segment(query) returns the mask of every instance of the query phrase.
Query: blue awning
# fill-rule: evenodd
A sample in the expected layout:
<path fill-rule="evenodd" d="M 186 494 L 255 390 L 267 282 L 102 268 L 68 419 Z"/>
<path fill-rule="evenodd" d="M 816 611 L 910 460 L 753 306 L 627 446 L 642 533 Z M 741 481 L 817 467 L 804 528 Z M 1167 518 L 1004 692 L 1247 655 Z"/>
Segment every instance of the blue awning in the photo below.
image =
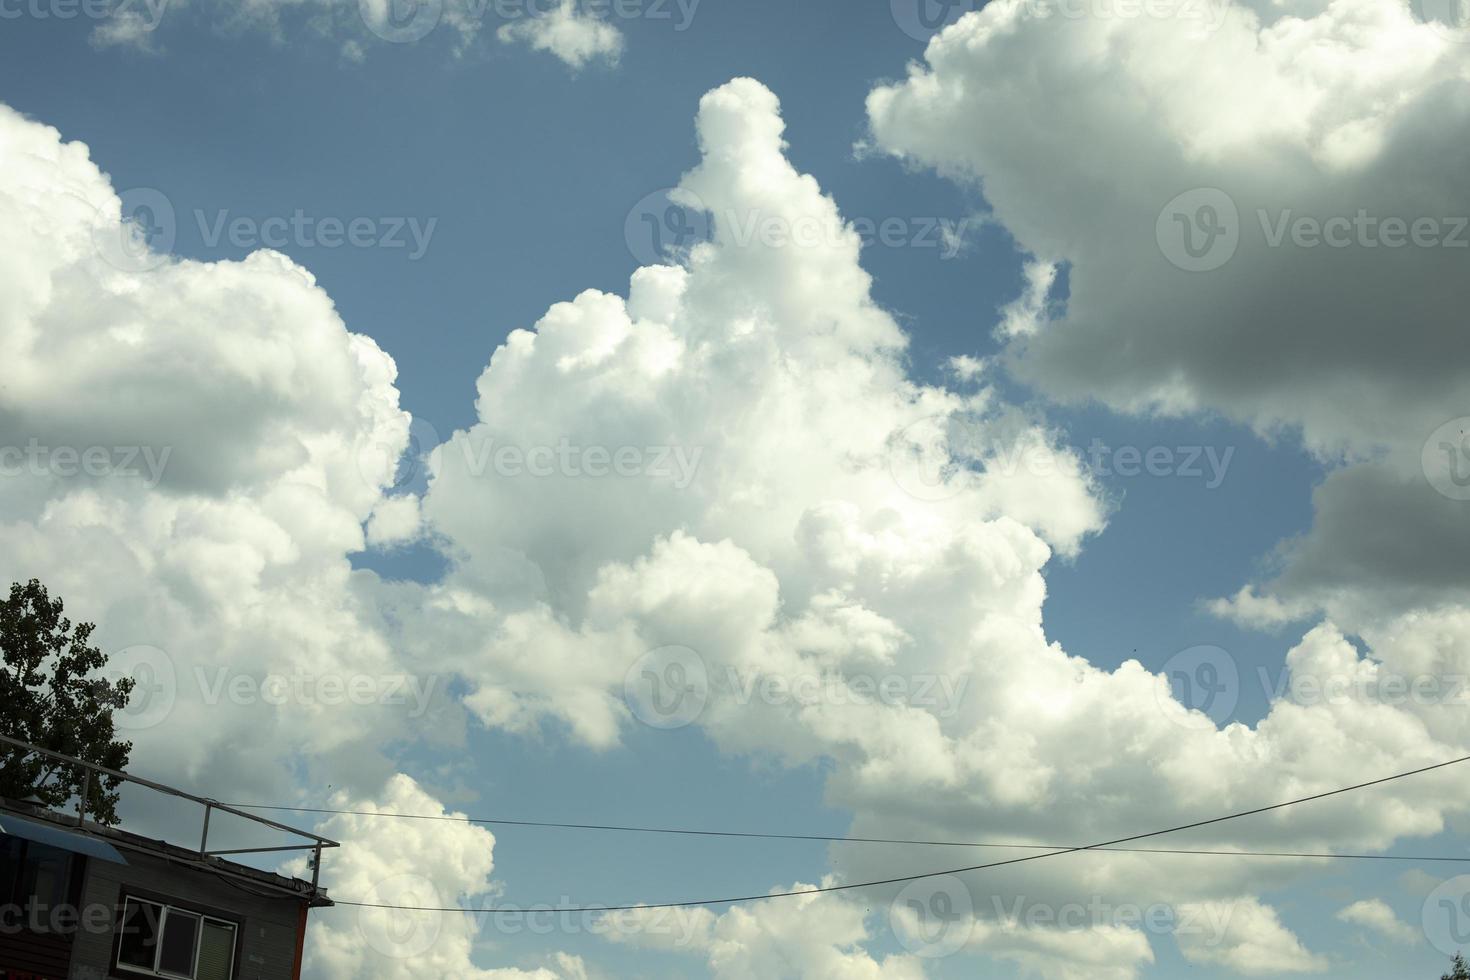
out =
<path fill-rule="evenodd" d="M 59 849 L 115 863 L 126 865 L 126 861 L 112 845 L 102 840 L 83 833 L 64 830 L 53 825 L 19 818 L 7 813 L 0 817 L 0 835 L 12 836 Z"/>

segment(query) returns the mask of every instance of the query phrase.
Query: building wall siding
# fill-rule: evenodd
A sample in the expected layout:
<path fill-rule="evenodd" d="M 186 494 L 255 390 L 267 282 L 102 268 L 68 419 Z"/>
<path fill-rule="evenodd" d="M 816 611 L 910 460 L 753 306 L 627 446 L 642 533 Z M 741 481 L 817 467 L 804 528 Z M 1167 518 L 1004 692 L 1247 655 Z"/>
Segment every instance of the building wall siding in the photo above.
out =
<path fill-rule="evenodd" d="M 184 908 L 225 911 L 240 923 L 241 942 L 235 973 L 236 980 L 292 980 L 302 903 L 289 898 L 268 898 L 251 893 L 264 887 L 245 883 L 234 884 L 193 867 L 171 864 L 163 858 L 131 850 L 125 851 L 129 866 L 89 860 L 83 891 L 83 906 L 116 908 L 122 895 L 132 889 L 166 898 Z M 104 931 L 80 930 L 75 938 L 70 980 L 102 980 L 110 975 L 116 932 L 110 927 Z"/>
<path fill-rule="evenodd" d="M 40 935 L 26 931 L 0 933 L 0 976 L 8 970 L 41 978 L 61 978 L 66 976 L 72 950 L 71 938 L 51 935 Z"/>

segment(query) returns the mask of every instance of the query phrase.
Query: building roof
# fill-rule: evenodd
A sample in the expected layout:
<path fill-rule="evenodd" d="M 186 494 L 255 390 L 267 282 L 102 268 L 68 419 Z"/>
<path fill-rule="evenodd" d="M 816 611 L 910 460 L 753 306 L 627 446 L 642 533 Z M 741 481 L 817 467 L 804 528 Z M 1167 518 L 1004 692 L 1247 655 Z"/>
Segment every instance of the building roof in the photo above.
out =
<path fill-rule="evenodd" d="M 296 899 L 315 909 L 334 905 L 324 888 L 307 881 L 253 868 L 207 852 L 203 852 L 90 821 L 78 822 L 76 817 L 41 808 L 33 804 L 0 798 L 0 832 L 11 834 L 12 828 L 5 818 L 17 817 L 42 829 L 52 839 L 41 841 L 50 845 L 96 857 L 98 847 L 112 849 L 125 859 L 129 853 L 147 854 L 173 864 L 259 887 L 274 893 L 283 899 Z M 32 836 L 17 826 L 13 835 L 40 840 L 40 835 Z"/>

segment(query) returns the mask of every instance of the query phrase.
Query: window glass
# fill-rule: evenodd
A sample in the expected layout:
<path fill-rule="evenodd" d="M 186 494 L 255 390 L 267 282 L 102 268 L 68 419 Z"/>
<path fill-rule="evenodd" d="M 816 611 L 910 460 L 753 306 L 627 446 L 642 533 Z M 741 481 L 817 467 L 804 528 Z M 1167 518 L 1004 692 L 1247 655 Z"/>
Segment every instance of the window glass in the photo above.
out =
<path fill-rule="evenodd" d="M 18 901 L 16 887 L 20 872 L 25 842 L 18 838 L 3 835 L 0 839 L 0 904 L 8 904 Z"/>
<path fill-rule="evenodd" d="M 67 852 L 43 845 L 31 843 L 27 848 L 22 883 L 22 895 L 25 902 L 43 909 L 51 909 L 66 903 L 70 884 L 71 855 Z"/>
<path fill-rule="evenodd" d="M 44 910 L 67 903 L 71 880 L 72 855 L 66 851 L 8 836 L 0 837 L 0 904 L 15 904 L 27 909 L 37 907 Z"/>
<path fill-rule="evenodd" d="M 174 977 L 184 980 L 232 980 L 237 934 L 236 924 L 159 903 L 127 897 L 122 918 L 117 960 L 119 967 L 132 968 L 151 976 Z"/>
<path fill-rule="evenodd" d="M 202 928 L 196 980 L 229 980 L 235 947 L 235 926 L 207 919 Z"/>
<path fill-rule="evenodd" d="M 143 968 L 151 971 L 155 967 L 159 927 L 162 914 L 162 906 L 151 903 L 128 899 L 125 908 L 121 931 L 118 959 L 119 964 Z"/>
<path fill-rule="evenodd" d="M 196 945 L 200 924 L 200 916 L 170 908 L 165 915 L 158 967 L 159 971 L 186 977 L 193 977 L 196 951 Z"/>

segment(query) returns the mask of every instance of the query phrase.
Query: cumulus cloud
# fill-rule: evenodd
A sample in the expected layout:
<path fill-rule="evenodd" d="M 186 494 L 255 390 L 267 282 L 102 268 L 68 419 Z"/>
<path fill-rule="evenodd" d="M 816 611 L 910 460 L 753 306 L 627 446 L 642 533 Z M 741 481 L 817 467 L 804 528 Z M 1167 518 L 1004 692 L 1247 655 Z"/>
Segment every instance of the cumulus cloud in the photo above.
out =
<path fill-rule="evenodd" d="M 1339 622 L 1359 624 L 1417 607 L 1436 608 L 1457 605 L 1465 594 L 1464 566 L 1457 558 L 1470 546 L 1470 522 L 1465 521 L 1467 503 L 1433 491 L 1421 474 L 1402 474 L 1388 463 L 1370 462 L 1335 470 L 1313 492 L 1314 524 L 1306 534 L 1282 543 L 1272 561 L 1279 570 L 1275 576 L 1214 605 L 1221 614 L 1245 623 L 1281 623 L 1323 608 Z"/>
<path fill-rule="evenodd" d="M 1019 966 L 1025 973 L 1057 980 L 1134 980 L 1142 968 L 1155 961 L 1148 937 L 1138 929 L 1100 922 L 1076 929 L 1018 927 L 1010 922 L 983 921 L 975 924 L 967 942 L 968 948 Z"/>
<path fill-rule="evenodd" d="M 350 902 L 422 908 L 473 907 L 472 899 L 492 893 L 494 835 L 482 827 L 450 820 L 401 821 L 370 816 L 381 812 L 464 818 L 464 814 L 449 811 L 407 775 L 394 775 L 375 798 L 358 799 L 339 792 L 329 805 L 359 812 L 335 815 L 318 826 L 318 832 L 343 844 L 326 855 L 322 881 L 335 898 Z M 466 914 L 341 906 L 314 912 L 305 952 L 304 974 L 324 980 L 352 977 L 373 980 L 407 980 L 427 976 L 463 978 L 467 980 L 587 980 L 587 970 L 579 957 L 556 953 L 544 967 L 482 969 L 471 961 L 479 918 Z M 302 860 L 283 869 L 294 875 L 310 874 Z"/>
<path fill-rule="evenodd" d="M 594 745 L 611 745 L 628 717 L 619 688 L 641 653 L 671 643 L 694 648 L 714 670 L 808 674 L 845 666 L 899 669 L 922 658 L 918 642 L 892 620 L 935 589 L 969 607 L 1041 602 L 1040 582 L 1009 582 L 1012 564 L 1035 566 L 1102 525 L 1102 510 L 1075 460 L 1054 447 L 1053 434 L 979 390 L 963 395 L 908 382 L 901 359 L 905 339 L 890 316 L 872 303 L 855 233 L 843 225 L 833 202 L 785 160 L 776 99 L 756 82 L 741 80 L 706 96 L 698 122 L 706 160 L 684 183 L 719 214 L 761 213 L 784 221 L 819 220 L 845 232 L 815 248 L 716 243 L 696 249 L 688 265 L 639 269 L 627 299 L 591 291 L 552 309 L 533 331 L 514 331 L 478 382 L 480 422 L 434 452 L 424 518 L 464 554 L 439 600 L 456 615 L 489 617 L 475 633 L 487 682 L 469 700 L 485 720 L 519 729 L 548 714 Z M 921 710 L 874 713 L 875 725 L 849 724 L 842 712 L 813 709 L 809 720 L 832 734 L 767 733 L 799 757 L 824 747 L 842 725 L 851 741 L 919 739 L 911 760 L 925 770 L 919 747 L 942 738 L 933 718 Z M 998 449 L 1045 448 L 1057 461 L 1055 475 L 985 468 Z M 507 448 L 547 458 L 548 472 L 506 480 L 476 464 Z M 709 716 L 735 739 L 764 739 L 730 704 L 718 704 Z M 625 452 L 635 468 L 621 477 L 608 469 Z M 882 609 L 860 596 L 887 582 Z M 679 477 L 679 459 L 698 462 L 687 487 Z M 478 606 L 455 598 L 463 589 L 484 597 Z M 808 611 L 787 617 L 782 601 Z M 781 730 L 796 721 L 770 713 Z M 601 458 L 602 477 L 587 472 Z"/>
<path fill-rule="evenodd" d="M 1283 578 L 1264 589 L 1284 602 L 1344 615 L 1365 599 L 1394 611 L 1437 602 L 1447 578 L 1463 590 L 1465 568 L 1435 574 L 1436 556 L 1406 569 L 1403 556 L 1444 526 L 1449 508 L 1427 479 L 1420 453 L 1432 432 L 1470 405 L 1470 370 L 1445 347 L 1461 314 L 1456 276 L 1470 245 L 1470 197 L 1461 178 L 1468 154 L 1467 61 L 1452 29 L 1416 20 L 1411 4 L 1358 0 L 1290 4 L 1178 3 L 1130 13 L 1102 5 L 1060 7 L 1009 0 L 968 15 L 936 37 L 905 79 L 876 88 L 867 100 L 875 143 L 889 152 L 981 187 L 996 216 L 1031 257 L 1027 291 L 1001 323 L 1012 369 L 1057 399 L 1097 399 L 1126 412 L 1223 412 L 1271 437 L 1291 433 L 1328 464 L 1363 463 L 1368 469 L 1335 474 L 1317 496 L 1318 526 L 1285 557 Z M 1065 269 L 1067 299 L 1059 301 L 1050 281 Z M 1373 514 L 1344 528 L 1339 513 Z"/>
<path fill-rule="evenodd" d="M 560 5 L 544 13 L 518 19 L 501 27 L 496 33 L 500 42 L 525 44 L 534 50 L 548 52 L 573 69 L 580 69 L 596 59 L 615 66 L 621 55 L 625 41 L 620 30 L 596 14 L 581 9 L 578 0 L 564 0 Z"/>
<path fill-rule="evenodd" d="M 383 778 L 387 763 L 372 747 L 405 725 L 408 713 L 385 698 L 344 706 L 318 685 L 371 677 L 381 693 L 411 669 L 395 658 L 346 556 L 365 547 L 363 524 L 377 509 L 407 435 L 409 416 L 399 408 L 394 363 L 371 339 L 349 332 L 309 272 L 277 253 L 261 251 L 235 263 L 174 260 L 143 241 L 141 223 L 164 224 L 167 201 L 154 191 L 116 193 L 83 146 L 0 105 L 0 360 L 6 367 L 0 394 L 0 574 L 6 581 L 39 577 L 67 601 L 73 619 L 94 621 L 117 670 L 144 676 L 150 693 L 120 720 L 141 765 L 205 792 L 248 794 L 289 792 L 287 768 L 276 764 L 310 743 L 342 783 Z M 244 772 L 228 761 L 247 737 L 264 764 Z"/>
<path fill-rule="evenodd" d="M 375 508 L 367 526 L 368 542 L 374 546 L 399 545 L 411 542 L 419 532 L 421 522 L 418 497 L 410 495 L 404 495 L 385 499 Z"/>
<path fill-rule="evenodd" d="M 1335 917 L 1340 920 L 1378 933 L 1398 943 L 1411 944 L 1418 941 L 1419 933 L 1413 928 L 1400 920 L 1389 905 L 1381 899 L 1368 899 L 1355 902 L 1337 912 Z"/>
<path fill-rule="evenodd" d="M 870 938 L 867 921 L 871 911 L 860 901 L 839 894 L 797 896 L 733 907 L 718 915 L 708 909 L 697 909 L 689 915 L 688 929 L 676 937 L 666 930 L 653 928 L 652 911 L 627 916 L 627 927 L 607 933 L 612 941 L 652 948 L 663 948 L 705 956 L 710 975 L 720 980 L 792 976 L 830 980 L 849 977 L 861 980 L 919 980 L 926 975 L 918 958 L 901 953 L 876 958 L 862 947 Z M 802 891 L 816 886 L 797 883 L 772 891 Z"/>
<path fill-rule="evenodd" d="M 431 453 L 429 489 L 418 506 L 383 494 L 409 433 L 386 354 L 347 331 L 307 272 L 271 252 L 238 263 L 110 265 L 95 239 L 128 242 L 119 199 L 79 146 L 9 113 L 0 201 L 0 355 L 17 370 L 0 394 L 0 431 L 11 445 L 135 444 L 174 449 L 157 482 L 80 479 L 44 467 L 4 484 L 0 552 L 14 576 L 39 573 L 101 623 L 109 647 L 149 641 L 167 649 L 185 680 L 196 668 L 464 675 L 467 708 L 484 725 L 615 750 L 631 725 L 699 724 L 723 751 L 826 767 L 828 803 L 856 812 L 856 835 L 967 839 L 978 824 L 1010 839 L 1094 840 L 1294 797 L 1453 756 L 1470 735 L 1452 704 L 1388 703 L 1354 686 L 1327 702 L 1287 689 L 1259 726 L 1217 725 L 1135 661 L 1105 672 L 1044 635 L 1045 566 L 1104 527 L 1105 511 L 1087 475 L 1043 417 L 1010 406 L 967 365 L 957 391 L 908 378 L 903 331 L 872 299 L 856 232 L 843 225 L 836 203 L 787 161 L 778 100 L 762 84 L 741 78 L 706 95 L 696 123 L 703 157 L 678 192 L 716 215 L 715 234 L 678 264 L 639 269 L 626 297 L 589 290 L 508 337 L 477 382 L 477 422 Z M 1238 909 L 1227 942 L 1188 945 L 1190 955 L 1239 970 L 1313 970 L 1320 963 L 1253 894 L 1303 873 L 1299 864 L 1080 853 L 985 877 L 967 950 L 1049 974 L 1128 979 L 1152 959 L 1151 937 L 1109 918 L 1078 929 L 1012 924 L 983 898 L 1018 896 L 1051 908 L 1079 897 Z M 264 756 L 311 743 L 345 775 L 352 799 L 373 796 L 393 767 L 369 749 L 402 728 L 401 710 L 344 712 L 308 702 L 224 710 L 183 698 L 168 722 L 217 737 L 139 739 L 176 773 L 230 772 L 233 792 L 282 790 L 282 779 L 214 764 L 247 729 Z M 791 929 L 775 905 L 705 919 L 712 969 L 917 975 L 912 959 L 869 950 L 891 888 L 844 900 L 811 900 L 812 935 Z M 1401 836 L 1434 834 L 1470 804 L 1470 790 L 1442 773 L 1404 784 L 1389 805 L 1347 796 L 1283 818 L 1214 828 L 1209 845 L 1385 848 Z M 1316 627 L 1287 654 L 1293 674 L 1357 676 L 1470 666 L 1470 630 L 1455 612 L 1394 621 L 1363 635 L 1367 656 L 1332 623 Z M 490 889 L 492 839 L 447 824 L 447 841 L 415 841 L 400 863 L 382 830 L 345 821 L 329 832 L 362 841 L 333 884 L 339 898 L 405 870 L 451 901 Z M 435 586 L 389 585 L 349 568 L 351 552 L 417 533 L 446 543 L 454 568 Z M 861 881 L 947 866 L 839 844 L 832 849 L 833 881 Z M 843 230 L 818 240 L 743 238 L 719 222 L 731 215 Z M 367 954 L 341 925 L 315 954 L 321 971 L 352 973 Z M 473 975 L 467 933 L 434 940 L 445 975 Z M 376 806 L 439 812 L 407 779 L 394 779 Z M 1010 465 L 1021 451 L 1049 465 Z"/>
<path fill-rule="evenodd" d="M 1325 972 L 1329 965 L 1328 958 L 1305 949 L 1298 939 L 1282 925 L 1275 910 L 1252 899 L 1242 899 L 1226 905 L 1216 904 L 1214 908 L 1184 905 L 1180 911 L 1184 914 L 1216 914 L 1229 922 L 1222 937 L 1212 939 L 1197 933 L 1182 933 L 1179 938 L 1181 952 L 1189 962 L 1202 965 L 1218 965 L 1248 976 L 1279 976 L 1285 974 Z"/>
<path fill-rule="evenodd" d="M 759 83 L 742 78 L 707 94 L 696 119 L 703 159 L 674 194 L 714 215 L 713 236 L 679 263 L 636 271 L 627 297 L 589 291 L 551 308 L 534 329 L 513 332 L 477 382 L 479 421 L 434 452 L 423 520 L 456 550 L 453 572 L 430 593 L 405 643 L 467 651 L 468 706 L 484 724 L 527 734 L 554 730 L 600 750 L 614 750 L 630 725 L 700 725 L 722 749 L 800 764 L 829 761 L 828 802 L 854 810 L 856 835 L 965 839 L 982 815 L 988 831 L 1014 839 L 1091 840 L 1302 795 L 1451 756 L 1467 741 L 1452 706 L 1385 701 L 1357 684 L 1327 702 L 1289 688 L 1260 725 L 1218 727 L 1135 661 L 1105 672 L 1048 641 L 1043 631 L 1044 567 L 1103 526 L 1105 512 L 1092 486 L 1043 420 L 1010 407 L 966 364 L 957 390 L 913 383 L 903 366 L 904 336 L 890 314 L 873 304 L 856 234 L 766 241 L 731 233 L 722 215 L 843 228 L 836 204 L 786 160 L 778 100 Z M 1196 947 L 1197 956 L 1243 969 L 1315 970 L 1320 963 L 1251 892 L 1292 881 L 1300 864 L 1074 855 L 986 876 L 993 893 L 1053 906 L 1076 900 L 1079 885 L 1106 905 L 1152 901 L 1245 907 L 1229 943 Z M 1470 799 L 1451 779 L 1432 776 L 1403 787 L 1390 808 L 1350 798 L 1319 803 L 1303 814 L 1214 828 L 1213 846 L 1387 847 L 1400 836 L 1437 833 Z M 1108 919 L 1080 931 L 1009 922 L 980 901 L 968 950 L 1056 975 L 1132 977 L 1151 960 L 1150 936 Z M 1312 631 L 1288 655 L 1293 672 L 1306 676 L 1390 673 L 1470 662 L 1465 636 L 1425 623 L 1370 634 L 1367 657 L 1331 623 Z M 839 845 L 832 852 L 835 877 L 848 882 L 947 867 Z M 1006 466 L 1017 447 L 1034 449 L 1052 466 Z M 892 901 L 894 889 L 873 889 L 871 902 Z M 521 461 L 509 479 L 495 459 Z M 1107 745 L 1108 752 L 1077 754 L 1077 745 Z"/>

